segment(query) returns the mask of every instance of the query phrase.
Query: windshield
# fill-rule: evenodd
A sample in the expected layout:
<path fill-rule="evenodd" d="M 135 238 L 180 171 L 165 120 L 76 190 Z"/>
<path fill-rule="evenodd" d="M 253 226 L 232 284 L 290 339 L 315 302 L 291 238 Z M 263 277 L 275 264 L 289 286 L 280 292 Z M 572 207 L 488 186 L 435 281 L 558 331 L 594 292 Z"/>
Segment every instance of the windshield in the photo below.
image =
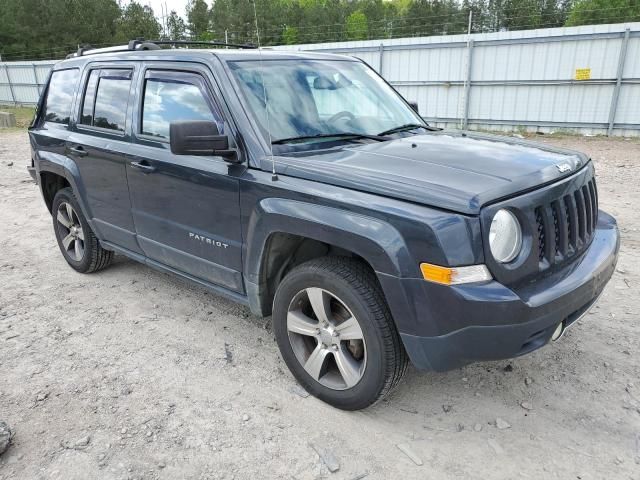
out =
<path fill-rule="evenodd" d="M 401 99 L 397 93 L 366 65 L 355 61 L 323 60 L 302 60 L 290 60 L 237 61 L 228 63 L 267 142 L 286 143 L 296 138 L 307 142 L 321 142 L 333 139 L 330 134 L 342 135 L 343 140 L 348 139 L 347 134 L 375 136 L 383 132 L 408 124 L 424 124 L 420 117 Z M 265 106 L 265 91 L 268 102 L 268 116 Z"/>

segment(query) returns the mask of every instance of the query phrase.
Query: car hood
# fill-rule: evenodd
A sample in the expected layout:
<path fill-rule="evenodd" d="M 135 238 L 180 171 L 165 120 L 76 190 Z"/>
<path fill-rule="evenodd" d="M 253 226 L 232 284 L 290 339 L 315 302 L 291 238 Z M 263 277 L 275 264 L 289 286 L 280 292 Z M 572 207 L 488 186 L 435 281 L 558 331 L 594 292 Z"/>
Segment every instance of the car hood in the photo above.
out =
<path fill-rule="evenodd" d="M 478 214 L 482 206 L 569 176 L 585 166 L 590 161 L 585 155 L 577 152 L 555 148 L 513 138 L 467 132 L 452 132 L 445 131 L 405 137 L 385 142 L 374 142 L 361 145 L 350 144 L 342 148 L 291 154 L 275 157 L 277 173 L 383 195 L 467 214 Z"/>

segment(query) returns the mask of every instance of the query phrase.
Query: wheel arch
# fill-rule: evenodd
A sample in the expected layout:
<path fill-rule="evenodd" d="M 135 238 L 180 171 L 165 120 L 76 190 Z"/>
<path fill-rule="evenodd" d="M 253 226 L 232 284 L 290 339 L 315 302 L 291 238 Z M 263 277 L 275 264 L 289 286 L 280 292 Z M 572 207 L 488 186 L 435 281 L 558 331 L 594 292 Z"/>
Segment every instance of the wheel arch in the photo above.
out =
<path fill-rule="evenodd" d="M 47 155 L 46 158 L 40 158 L 38 164 L 38 173 L 40 189 L 47 207 L 50 213 L 55 194 L 62 188 L 69 187 L 72 189 L 81 208 L 84 216 L 93 229 L 91 212 L 85 200 L 85 191 L 82 184 L 79 170 L 75 162 L 67 157 L 60 155 Z"/>
<path fill-rule="evenodd" d="M 367 265 L 375 274 L 379 272 L 401 277 L 403 260 L 409 256 L 401 234 L 391 225 L 379 219 L 350 211 L 293 200 L 278 198 L 271 198 L 260 201 L 251 214 L 246 236 L 245 279 L 250 308 L 256 315 L 270 315 L 275 290 L 287 271 L 299 264 L 317 257 L 329 255 L 341 255 L 357 258 Z"/>
<path fill-rule="evenodd" d="M 65 177 L 50 171 L 40 171 L 40 180 L 39 182 L 45 203 L 50 213 L 52 213 L 53 200 L 57 192 L 62 189 L 71 186 L 69 182 Z"/>

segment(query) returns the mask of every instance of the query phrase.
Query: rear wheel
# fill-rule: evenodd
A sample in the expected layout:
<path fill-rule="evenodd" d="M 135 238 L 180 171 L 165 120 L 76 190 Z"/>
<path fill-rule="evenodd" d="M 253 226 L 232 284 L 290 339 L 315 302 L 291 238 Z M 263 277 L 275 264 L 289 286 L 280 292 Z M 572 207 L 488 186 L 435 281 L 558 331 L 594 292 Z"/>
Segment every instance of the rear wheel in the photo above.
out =
<path fill-rule="evenodd" d="M 335 407 L 347 410 L 362 409 L 378 401 L 396 385 L 406 370 L 407 357 L 379 286 L 372 272 L 361 262 L 345 257 L 325 257 L 302 264 L 288 273 L 279 286 L 274 300 L 273 319 L 276 338 L 284 359 L 296 379 L 312 394 Z"/>
<path fill-rule="evenodd" d="M 104 249 L 86 221 L 71 188 L 63 188 L 56 193 L 52 206 L 52 215 L 55 234 L 61 251 L 65 259 L 70 266 L 81 273 L 90 273 L 105 268 L 112 261 L 113 252 Z"/>

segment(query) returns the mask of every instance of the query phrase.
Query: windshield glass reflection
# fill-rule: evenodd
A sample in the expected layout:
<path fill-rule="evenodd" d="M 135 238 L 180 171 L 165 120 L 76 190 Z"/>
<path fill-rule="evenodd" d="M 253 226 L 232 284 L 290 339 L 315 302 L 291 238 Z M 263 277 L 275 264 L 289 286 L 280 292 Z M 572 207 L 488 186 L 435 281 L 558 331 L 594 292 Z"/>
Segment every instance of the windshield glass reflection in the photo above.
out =
<path fill-rule="evenodd" d="M 416 113 L 400 98 L 398 94 L 367 66 L 356 61 L 316 60 L 266 60 L 262 61 L 237 61 L 228 63 L 266 140 L 278 143 L 295 143 L 295 138 L 306 143 L 334 140 L 329 134 L 343 135 L 344 141 L 349 139 L 345 134 L 376 136 L 382 132 L 404 125 L 424 123 Z"/>

